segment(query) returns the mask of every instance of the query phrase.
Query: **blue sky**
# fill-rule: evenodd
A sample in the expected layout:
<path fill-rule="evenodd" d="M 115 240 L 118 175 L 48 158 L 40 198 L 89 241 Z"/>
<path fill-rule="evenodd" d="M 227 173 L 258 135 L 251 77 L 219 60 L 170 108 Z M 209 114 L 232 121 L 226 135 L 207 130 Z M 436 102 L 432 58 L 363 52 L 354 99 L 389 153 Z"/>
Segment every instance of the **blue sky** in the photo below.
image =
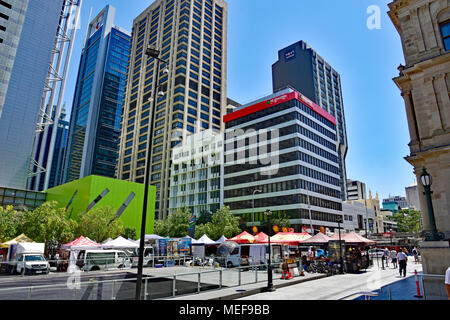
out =
<path fill-rule="evenodd" d="M 336 69 L 341 75 L 348 138 L 347 173 L 348 179 L 362 180 L 373 193 L 378 192 L 381 198 L 391 195 L 405 195 L 405 188 L 415 181 L 412 167 L 403 158 L 409 154 L 409 136 L 403 99 L 392 78 L 398 75 L 397 66 L 404 61 L 400 38 L 387 14 L 389 0 L 228 0 L 228 97 L 243 104 L 272 93 L 271 65 L 277 61 L 278 50 L 303 39 Z M 68 111 L 70 112 L 84 34 L 91 6 L 95 17 L 107 3 L 117 8 L 115 24 L 130 31 L 133 19 L 154 1 L 147 0 L 84 0 L 81 18 L 81 28 L 78 32 L 73 53 L 65 97 Z M 381 8 L 381 29 L 369 30 L 366 23 L 369 16 L 366 8 L 375 4 Z"/>

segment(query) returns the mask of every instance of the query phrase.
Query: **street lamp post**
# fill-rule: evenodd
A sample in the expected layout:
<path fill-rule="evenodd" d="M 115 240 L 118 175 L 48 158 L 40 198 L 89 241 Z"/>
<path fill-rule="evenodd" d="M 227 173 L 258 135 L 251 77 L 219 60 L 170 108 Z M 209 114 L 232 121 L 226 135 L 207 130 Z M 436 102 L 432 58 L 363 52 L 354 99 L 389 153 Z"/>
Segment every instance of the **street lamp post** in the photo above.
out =
<path fill-rule="evenodd" d="M 255 193 L 262 193 L 262 191 L 257 189 L 253 191 L 252 206 L 253 209 L 252 210 L 253 218 L 252 220 L 253 224 L 253 228 L 255 225 L 255 219 L 254 204 L 254 199 Z"/>
<path fill-rule="evenodd" d="M 271 292 L 275 291 L 275 288 L 273 286 L 273 280 L 271 260 L 271 254 L 270 231 L 272 229 L 271 220 L 271 212 L 268 208 L 265 213 L 267 215 L 268 219 L 269 228 L 268 233 L 268 243 L 269 251 L 268 270 L 268 284 L 266 290 L 267 292 Z"/>
<path fill-rule="evenodd" d="M 135 300 L 141 300 L 141 293 L 143 270 L 144 252 L 145 240 L 146 218 L 147 213 L 148 193 L 149 186 L 150 182 L 150 172 L 151 168 L 150 164 L 151 158 L 151 143 L 153 135 L 153 126 L 155 113 L 156 99 L 158 93 L 157 91 L 159 87 L 158 83 L 159 81 L 160 66 L 160 62 L 167 64 L 167 62 L 159 58 L 160 51 L 152 47 L 148 47 L 145 54 L 150 57 L 154 58 L 156 61 L 156 68 L 154 68 L 155 79 L 155 83 L 153 93 L 152 116 L 152 121 L 150 125 L 149 136 L 147 143 L 147 158 L 145 172 L 145 181 L 144 192 L 143 207 L 140 238 L 139 254 L 138 267 L 136 289 Z"/>
<path fill-rule="evenodd" d="M 420 179 L 421 183 L 425 190 L 424 195 L 426 196 L 428 211 L 429 220 L 431 231 L 424 232 L 426 241 L 438 241 L 443 239 L 444 237 L 440 234 L 437 231 L 433 208 L 431 195 L 434 193 L 431 190 L 432 178 L 430 174 L 429 174 L 424 167 Z"/>
<path fill-rule="evenodd" d="M 393 248 L 392 249 L 393 246 L 393 232 L 392 234 L 393 230 L 394 229 L 389 229 L 390 233 L 391 243 L 391 251 Z"/>

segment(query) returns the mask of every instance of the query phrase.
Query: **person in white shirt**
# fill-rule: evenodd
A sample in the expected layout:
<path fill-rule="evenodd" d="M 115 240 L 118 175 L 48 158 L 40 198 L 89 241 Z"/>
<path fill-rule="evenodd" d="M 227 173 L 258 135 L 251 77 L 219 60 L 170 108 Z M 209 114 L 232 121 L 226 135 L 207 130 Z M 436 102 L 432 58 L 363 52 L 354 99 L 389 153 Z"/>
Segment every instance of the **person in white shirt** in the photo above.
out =
<path fill-rule="evenodd" d="M 445 285 L 448 297 L 448 300 L 450 300 L 450 267 L 448 267 L 447 271 L 446 269 L 445 280 Z"/>
<path fill-rule="evenodd" d="M 406 254 L 400 249 L 398 253 L 397 254 L 397 260 L 398 260 L 400 276 L 402 275 L 402 270 L 403 272 L 403 276 L 406 277 L 406 273 L 407 259 L 408 259 Z"/>

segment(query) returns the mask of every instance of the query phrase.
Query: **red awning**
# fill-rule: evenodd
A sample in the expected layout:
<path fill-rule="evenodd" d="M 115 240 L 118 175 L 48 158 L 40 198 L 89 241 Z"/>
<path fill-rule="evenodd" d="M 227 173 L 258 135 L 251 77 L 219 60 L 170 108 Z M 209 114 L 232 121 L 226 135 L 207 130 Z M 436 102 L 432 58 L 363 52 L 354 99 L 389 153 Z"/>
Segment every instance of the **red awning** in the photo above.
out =
<path fill-rule="evenodd" d="M 74 249 L 76 248 L 81 249 L 100 248 L 101 248 L 101 244 L 99 244 L 86 237 L 82 236 L 79 237 L 79 238 L 69 243 L 62 245 L 63 250 L 64 249 Z"/>
<path fill-rule="evenodd" d="M 255 237 L 248 233 L 248 232 L 245 231 L 240 234 L 232 238 L 227 240 L 228 241 L 233 241 L 237 243 L 253 243 L 256 241 Z"/>
<path fill-rule="evenodd" d="M 258 233 L 255 237 L 256 241 L 256 243 L 268 243 L 269 238 L 268 235 L 263 232 Z"/>

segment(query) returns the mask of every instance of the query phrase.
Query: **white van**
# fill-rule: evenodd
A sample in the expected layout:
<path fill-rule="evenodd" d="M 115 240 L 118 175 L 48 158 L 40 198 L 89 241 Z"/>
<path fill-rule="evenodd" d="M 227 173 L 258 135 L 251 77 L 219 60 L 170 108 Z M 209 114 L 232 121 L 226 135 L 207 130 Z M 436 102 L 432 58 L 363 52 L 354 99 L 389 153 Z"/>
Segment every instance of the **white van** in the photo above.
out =
<path fill-rule="evenodd" d="M 100 270 L 123 269 L 131 269 L 131 260 L 124 251 L 116 250 L 83 250 L 79 252 L 76 265 L 83 271 L 96 271 Z"/>
<path fill-rule="evenodd" d="M 144 256 L 143 265 L 149 267 L 153 267 L 154 263 L 159 261 L 155 261 L 154 252 L 154 248 L 150 246 L 146 246 L 144 249 Z M 139 248 L 136 248 L 133 252 L 131 257 L 132 261 L 132 265 L 133 267 L 137 267 L 138 266 L 139 256 Z"/>

